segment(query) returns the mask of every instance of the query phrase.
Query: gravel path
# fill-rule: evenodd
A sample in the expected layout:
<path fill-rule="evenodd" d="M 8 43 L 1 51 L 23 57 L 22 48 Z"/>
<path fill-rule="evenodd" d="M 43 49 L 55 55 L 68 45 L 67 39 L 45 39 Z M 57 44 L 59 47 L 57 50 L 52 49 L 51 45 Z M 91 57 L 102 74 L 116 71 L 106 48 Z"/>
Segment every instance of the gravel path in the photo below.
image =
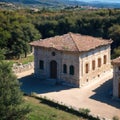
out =
<path fill-rule="evenodd" d="M 92 115 L 103 117 L 110 119 L 112 119 L 113 116 L 119 116 L 120 118 L 120 101 L 115 101 L 117 100 L 112 99 L 112 94 L 111 96 L 112 90 L 112 80 L 101 80 L 97 82 L 82 88 L 72 88 L 67 86 L 59 85 L 55 85 L 55 81 L 51 80 L 42 80 L 34 78 L 33 75 L 31 75 L 33 72 L 33 70 L 29 70 L 29 71 L 22 73 L 21 73 L 17 75 L 21 82 L 22 82 L 22 86 L 21 88 L 23 91 L 28 93 L 35 92 L 39 95 L 46 96 L 50 99 L 54 99 L 55 100 L 67 104 L 65 105 L 76 107 L 77 109 L 80 108 L 86 108 L 90 109 Z"/>
<path fill-rule="evenodd" d="M 21 78 L 32 74 L 34 73 L 34 69 L 32 69 L 27 71 L 19 73 L 16 74 L 17 78 Z"/>

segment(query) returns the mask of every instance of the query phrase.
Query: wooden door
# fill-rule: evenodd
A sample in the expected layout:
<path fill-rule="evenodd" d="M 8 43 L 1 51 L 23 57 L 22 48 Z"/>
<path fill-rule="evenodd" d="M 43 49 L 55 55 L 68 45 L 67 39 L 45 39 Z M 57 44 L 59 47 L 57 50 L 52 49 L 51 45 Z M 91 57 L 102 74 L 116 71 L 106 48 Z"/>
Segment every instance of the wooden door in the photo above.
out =
<path fill-rule="evenodd" d="M 120 84 L 119 82 L 118 89 L 118 96 L 120 99 Z"/>
<path fill-rule="evenodd" d="M 50 78 L 56 79 L 57 77 L 57 62 L 55 61 L 51 61 L 50 64 Z"/>

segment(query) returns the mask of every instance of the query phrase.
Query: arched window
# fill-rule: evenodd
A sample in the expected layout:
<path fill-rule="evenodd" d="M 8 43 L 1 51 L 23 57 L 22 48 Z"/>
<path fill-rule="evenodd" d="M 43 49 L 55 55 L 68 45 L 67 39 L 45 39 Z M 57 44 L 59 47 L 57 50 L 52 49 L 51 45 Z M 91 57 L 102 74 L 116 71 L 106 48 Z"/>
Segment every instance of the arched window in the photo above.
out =
<path fill-rule="evenodd" d="M 88 73 L 89 71 L 89 67 L 88 63 L 86 63 L 85 68 L 85 73 Z"/>
<path fill-rule="evenodd" d="M 67 65 L 65 63 L 63 66 L 63 73 L 67 73 Z"/>
<path fill-rule="evenodd" d="M 93 60 L 92 63 L 92 70 L 95 70 L 95 60 Z"/>
<path fill-rule="evenodd" d="M 55 56 L 57 54 L 54 52 L 52 52 L 52 56 Z"/>
<path fill-rule="evenodd" d="M 39 69 L 43 70 L 44 68 L 44 61 L 43 60 L 39 60 Z"/>
<path fill-rule="evenodd" d="M 120 70 L 120 65 L 118 68 L 119 72 Z"/>
<path fill-rule="evenodd" d="M 69 73 L 70 75 L 74 75 L 74 66 L 72 64 L 69 69 Z"/>
<path fill-rule="evenodd" d="M 101 58 L 98 58 L 98 67 L 101 67 Z"/>
<path fill-rule="evenodd" d="M 103 60 L 104 65 L 105 64 L 107 63 L 107 56 L 105 54 L 103 57 L 104 62 Z"/>

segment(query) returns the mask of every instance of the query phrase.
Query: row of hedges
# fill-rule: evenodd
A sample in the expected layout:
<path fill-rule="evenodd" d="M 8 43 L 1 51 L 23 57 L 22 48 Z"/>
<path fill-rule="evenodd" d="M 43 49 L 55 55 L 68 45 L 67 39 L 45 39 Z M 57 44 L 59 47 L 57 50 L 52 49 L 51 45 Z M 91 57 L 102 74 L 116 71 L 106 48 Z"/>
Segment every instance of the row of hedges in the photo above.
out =
<path fill-rule="evenodd" d="M 100 118 L 99 117 L 95 117 L 89 114 L 90 112 L 90 110 L 85 108 L 76 109 L 76 108 L 72 106 L 68 106 L 64 104 L 61 102 L 61 103 L 57 101 L 49 99 L 45 96 L 46 97 L 38 96 L 34 93 L 32 93 L 31 96 L 35 98 L 40 100 L 42 102 L 40 103 L 46 104 L 57 109 L 62 110 L 75 115 L 79 117 L 82 117 L 89 120 L 100 120 Z"/>

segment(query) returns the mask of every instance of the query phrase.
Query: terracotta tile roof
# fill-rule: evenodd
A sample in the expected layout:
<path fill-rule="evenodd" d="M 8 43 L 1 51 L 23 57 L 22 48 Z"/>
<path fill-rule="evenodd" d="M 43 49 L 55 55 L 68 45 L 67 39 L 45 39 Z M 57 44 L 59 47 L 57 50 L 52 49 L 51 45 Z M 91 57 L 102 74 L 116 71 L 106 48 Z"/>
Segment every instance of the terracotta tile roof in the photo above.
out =
<path fill-rule="evenodd" d="M 31 42 L 30 45 L 35 46 L 47 48 L 52 48 L 62 51 L 70 51 L 79 52 L 88 51 L 97 47 L 109 44 L 113 43 L 112 42 L 111 40 L 104 40 L 99 38 L 91 37 L 93 36 L 88 36 L 77 34 L 71 33 L 70 31 L 70 33 L 59 36 L 52 37 L 45 39 L 41 39 L 37 41 Z"/>
<path fill-rule="evenodd" d="M 115 64 L 120 64 L 120 57 L 115 58 L 117 59 L 113 59 L 111 63 L 114 65 Z"/>

